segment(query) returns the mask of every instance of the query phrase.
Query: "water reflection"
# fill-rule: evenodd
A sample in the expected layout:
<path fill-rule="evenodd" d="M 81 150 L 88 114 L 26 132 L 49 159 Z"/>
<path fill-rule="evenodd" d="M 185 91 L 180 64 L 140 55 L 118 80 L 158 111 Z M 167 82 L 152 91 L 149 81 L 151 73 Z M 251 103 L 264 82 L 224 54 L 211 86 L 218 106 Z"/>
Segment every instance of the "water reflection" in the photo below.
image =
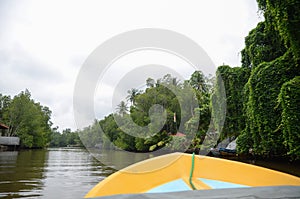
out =
<path fill-rule="evenodd" d="M 44 198 L 48 199 L 57 198 L 81 198 L 96 184 L 107 176 L 114 172 L 114 170 L 100 163 L 91 156 L 85 149 L 77 148 L 62 148 L 58 149 L 38 150 L 29 150 L 16 152 L 0 152 L 0 198 Z"/>
<path fill-rule="evenodd" d="M 95 148 L 93 149 L 89 149 L 90 154 L 103 164 L 108 166 L 117 170 L 120 170 L 131 165 L 147 159 L 155 157 L 172 153 L 172 151 L 166 150 L 161 150 L 150 152 L 140 153 L 134 152 L 130 152 L 122 150 L 107 149 L 101 148 Z M 164 164 L 162 164 L 162 166 L 166 166 L 172 163 L 173 162 L 168 162 Z"/>
<path fill-rule="evenodd" d="M 119 150 L 115 150 L 95 149 L 89 149 L 89 152 L 98 160 L 109 167 L 114 168 L 118 170 L 122 169 L 130 165 L 153 157 L 153 155 L 149 153 L 138 153 L 130 152 Z"/>
<path fill-rule="evenodd" d="M 86 150 L 78 148 L 62 148 L 58 149 L 49 149 L 49 156 L 48 160 L 46 164 L 46 173 L 45 186 L 43 192 L 44 198 L 81 198 L 96 184 L 107 176 L 114 172 L 114 170 L 102 164 L 93 158 Z"/>
<path fill-rule="evenodd" d="M 0 196 L 9 198 L 30 197 L 36 197 L 41 196 L 43 186 L 43 180 L 45 177 L 44 169 L 47 151 L 42 150 L 27 150 L 29 151 L 15 152 L 17 151 L 11 152 L 10 151 L 4 152 L 0 152 Z"/>

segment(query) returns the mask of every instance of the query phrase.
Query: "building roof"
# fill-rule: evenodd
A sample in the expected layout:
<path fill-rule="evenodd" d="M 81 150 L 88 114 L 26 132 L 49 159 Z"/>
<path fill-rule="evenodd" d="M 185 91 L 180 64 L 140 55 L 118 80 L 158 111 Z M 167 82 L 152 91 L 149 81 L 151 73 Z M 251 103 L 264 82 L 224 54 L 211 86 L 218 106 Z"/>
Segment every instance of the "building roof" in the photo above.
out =
<path fill-rule="evenodd" d="M 0 124 L 0 129 L 8 129 L 9 127 L 1 123 Z"/>
<path fill-rule="evenodd" d="M 180 137 L 185 137 L 186 135 L 180 132 L 178 132 L 174 135 L 171 136 Z"/>

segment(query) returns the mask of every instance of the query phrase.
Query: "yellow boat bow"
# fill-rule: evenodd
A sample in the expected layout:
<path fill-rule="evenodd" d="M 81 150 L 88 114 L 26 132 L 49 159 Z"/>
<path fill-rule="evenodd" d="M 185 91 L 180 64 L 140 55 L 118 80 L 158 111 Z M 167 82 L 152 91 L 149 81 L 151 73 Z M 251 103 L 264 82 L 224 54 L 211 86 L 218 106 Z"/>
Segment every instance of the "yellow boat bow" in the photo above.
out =
<path fill-rule="evenodd" d="M 287 185 L 300 186 L 300 178 L 284 173 L 256 166 L 239 162 L 216 158 L 180 153 L 174 153 L 149 159 L 132 165 L 111 175 L 99 183 L 93 188 L 88 193 L 85 197 L 88 198 L 120 194 L 149 193 L 174 192 L 179 191 L 216 189 L 265 186 L 282 186 Z"/>

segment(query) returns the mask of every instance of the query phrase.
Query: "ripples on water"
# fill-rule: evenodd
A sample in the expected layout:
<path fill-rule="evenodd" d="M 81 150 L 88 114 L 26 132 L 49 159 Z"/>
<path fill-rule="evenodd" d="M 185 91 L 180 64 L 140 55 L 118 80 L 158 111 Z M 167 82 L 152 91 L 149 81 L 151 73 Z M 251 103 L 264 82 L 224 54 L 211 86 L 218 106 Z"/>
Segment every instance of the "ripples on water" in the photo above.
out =
<path fill-rule="evenodd" d="M 78 148 L 61 148 L 57 149 L 39 150 L 34 150 L 7 152 L 0 152 L 0 198 L 19 198 L 23 197 L 28 198 L 81 198 L 96 184 L 104 178 L 114 172 L 114 170 L 102 164 L 93 158 L 86 150 Z"/>

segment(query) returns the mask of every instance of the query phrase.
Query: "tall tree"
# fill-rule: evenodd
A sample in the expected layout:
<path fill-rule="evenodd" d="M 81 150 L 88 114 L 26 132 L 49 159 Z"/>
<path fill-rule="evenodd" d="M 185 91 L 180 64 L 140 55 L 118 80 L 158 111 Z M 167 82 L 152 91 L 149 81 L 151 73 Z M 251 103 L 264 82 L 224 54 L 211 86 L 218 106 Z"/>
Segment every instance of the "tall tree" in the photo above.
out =
<path fill-rule="evenodd" d="M 1 123 L 8 124 L 9 121 L 8 116 L 8 109 L 10 105 L 11 101 L 12 101 L 10 96 L 2 95 L 0 92 L 0 121 Z"/>
<path fill-rule="evenodd" d="M 36 103 L 31 97 L 30 93 L 27 89 L 19 94 L 20 95 L 15 96 L 9 105 L 7 110 L 9 130 L 8 135 L 11 136 L 19 136 L 21 141 L 21 146 L 30 148 L 35 147 L 45 147 L 48 143 L 50 138 L 51 128 L 52 123 L 50 122 L 51 116 L 51 112 L 49 108 L 43 106 L 39 103 Z"/>
<path fill-rule="evenodd" d="M 191 76 L 189 82 L 192 87 L 196 90 L 202 93 L 204 93 L 208 92 L 208 86 L 206 85 L 207 83 L 205 79 L 205 77 L 202 71 L 195 71 Z"/>
<path fill-rule="evenodd" d="M 128 111 L 128 107 L 126 102 L 125 101 L 121 101 L 119 105 L 118 105 L 116 109 L 117 109 L 118 113 L 122 116 L 124 116 Z"/>
<path fill-rule="evenodd" d="M 134 105 L 135 103 L 135 99 L 141 92 L 141 91 L 135 88 L 133 88 L 128 91 L 127 92 L 129 95 L 128 94 L 127 98 L 131 103 L 131 105 Z"/>

